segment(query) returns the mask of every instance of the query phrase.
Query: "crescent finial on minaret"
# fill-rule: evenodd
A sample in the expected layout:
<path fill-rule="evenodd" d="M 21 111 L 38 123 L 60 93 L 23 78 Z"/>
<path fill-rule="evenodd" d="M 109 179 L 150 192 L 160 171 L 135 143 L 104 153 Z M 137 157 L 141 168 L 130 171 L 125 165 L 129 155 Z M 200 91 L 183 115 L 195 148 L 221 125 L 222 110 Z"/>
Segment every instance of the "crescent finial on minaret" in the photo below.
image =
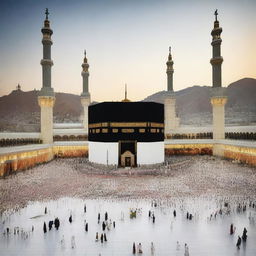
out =
<path fill-rule="evenodd" d="M 84 54 L 86 57 L 86 50 L 84 50 Z"/>
<path fill-rule="evenodd" d="M 171 46 L 169 46 L 169 54 L 171 54 Z"/>
<path fill-rule="evenodd" d="M 46 18 L 47 21 L 48 19 L 49 12 L 47 7 L 45 12 Z"/>
<path fill-rule="evenodd" d="M 218 11 L 218 9 L 216 9 L 214 13 L 215 17 L 216 22 L 217 21 Z"/>

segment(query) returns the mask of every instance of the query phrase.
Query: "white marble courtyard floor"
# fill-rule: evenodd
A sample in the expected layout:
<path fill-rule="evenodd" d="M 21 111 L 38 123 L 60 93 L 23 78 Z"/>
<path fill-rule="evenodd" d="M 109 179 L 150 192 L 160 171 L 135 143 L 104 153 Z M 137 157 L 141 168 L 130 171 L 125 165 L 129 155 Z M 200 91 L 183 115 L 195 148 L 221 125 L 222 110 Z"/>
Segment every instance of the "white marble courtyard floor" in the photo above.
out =
<path fill-rule="evenodd" d="M 157 201 L 157 207 L 152 206 L 150 200 L 87 200 L 67 198 L 63 198 L 58 200 L 45 202 L 34 202 L 16 212 L 8 211 L 1 216 L 1 237 L 0 241 L 1 255 L 86 255 L 132 255 L 132 248 L 133 242 L 142 244 L 143 255 L 151 255 L 151 242 L 155 243 L 155 255 L 184 255 L 184 243 L 188 244 L 190 255 L 219 256 L 243 255 L 254 256 L 256 252 L 256 208 L 249 207 L 249 201 L 235 198 L 218 199 L 210 198 L 192 199 L 168 201 Z M 106 210 L 108 214 L 108 222 L 115 221 L 115 228 L 111 225 L 109 231 L 106 227 L 107 242 L 95 241 L 96 232 L 102 233 L 102 223 Z M 238 235 L 242 236 L 244 226 L 248 231 L 248 240 L 242 243 L 240 250 L 236 249 L 236 244 Z M 48 222 L 56 217 L 60 218 L 60 227 L 58 231 L 53 227 L 51 231 L 48 230 Z M 130 208 L 141 209 L 134 220 L 130 218 Z M 237 211 L 238 202 L 247 204 L 247 211 Z M 228 234 L 231 222 L 237 228 L 234 235 Z M 154 211 L 155 223 L 148 216 L 148 210 Z M 231 213 L 227 214 L 228 207 L 224 207 L 224 202 L 230 201 Z M 192 221 L 186 218 L 187 210 L 194 215 Z M 71 241 L 71 236 L 75 236 L 75 246 L 72 250 Z M 19 234 L 14 235 L 13 230 L 17 225 L 20 230 Z M 43 222 L 47 222 L 47 233 L 43 232 Z M 84 220 L 88 223 L 88 232 L 85 231 Z M 101 220 L 98 225 L 98 213 L 101 213 Z M 73 222 L 69 223 L 69 215 L 72 214 Z M 6 233 L 6 227 L 10 227 L 10 235 Z M 176 209 L 177 217 L 173 216 L 173 209 Z M 180 244 L 181 249 L 177 250 L 177 240 Z M 86 204 L 86 213 L 84 213 L 84 204 Z M 47 206 L 47 214 L 43 213 Z M 221 207 L 222 214 L 218 213 Z M 32 226 L 35 227 L 32 233 Z"/>
<path fill-rule="evenodd" d="M 0 180 L 0 255 L 8 256 L 15 255 L 100 255 L 132 255 L 132 248 L 133 242 L 142 244 L 143 255 L 151 255 L 150 245 L 152 241 L 155 246 L 155 255 L 184 255 L 184 243 L 188 244 L 190 255 L 202 256 L 256 255 L 256 208 L 249 207 L 249 201 L 256 203 L 256 169 L 254 168 L 207 156 L 196 156 L 194 157 L 175 157 L 168 159 L 169 164 L 150 168 L 141 167 L 129 170 L 93 166 L 84 159 L 58 159 L 51 162 Z M 96 232 L 102 233 L 102 225 L 97 223 L 97 217 L 100 212 L 102 221 L 106 210 L 111 221 L 116 221 L 116 228 L 111 227 L 106 233 L 108 242 L 95 242 L 95 236 Z M 60 220 L 60 227 L 58 231 L 53 228 L 44 235 L 43 228 L 43 223 L 53 219 L 58 216 Z M 248 238 L 245 244 L 243 241 L 239 251 L 236 247 L 238 235 L 242 236 L 244 226 L 248 231 Z M 129 214 L 130 208 L 142 208 L 136 219 L 130 219 Z M 228 234 L 231 222 L 237 227 L 234 235 Z M 238 203 L 247 205 L 246 211 L 237 212 Z M 148 210 L 153 210 L 156 218 L 154 225 L 152 219 L 148 217 Z M 226 214 L 227 210 L 223 202 L 228 202 L 231 207 L 230 214 Z M 187 220 L 186 215 L 187 211 L 194 215 L 193 220 Z M 71 248 L 71 236 L 75 237 L 75 248 Z M 151 208 L 152 199 L 157 201 L 157 207 Z M 72 225 L 67 221 L 71 212 L 73 217 Z M 89 224 L 87 233 L 84 227 L 84 219 Z M 14 235 L 14 229 L 18 226 L 21 233 Z M 177 212 L 177 218 L 172 217 L 174 208 Z M 177 240 L 180 244 L 180 250 L 176 250 Z M 84 203 L 87 207 L 88 212 L 84 213 Z M 48 213 L 44 214 L 44 207 L 48 208 Z M 10 235 L 6 233 L 7 226 L 10 230 Z M 121 212 L 125 214 L 121 220 Z M 218 213 L 222 207 L 222 214 Z"/>

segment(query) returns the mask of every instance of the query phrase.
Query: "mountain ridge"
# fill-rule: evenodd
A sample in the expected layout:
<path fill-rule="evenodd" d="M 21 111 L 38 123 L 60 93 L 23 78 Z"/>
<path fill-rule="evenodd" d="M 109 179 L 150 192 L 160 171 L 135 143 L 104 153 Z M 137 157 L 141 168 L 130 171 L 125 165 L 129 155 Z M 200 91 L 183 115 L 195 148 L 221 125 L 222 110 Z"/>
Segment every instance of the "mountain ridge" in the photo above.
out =
<path fill-rule="evenodd" d="M 10 94 L 0 97 L 0 131 L 39 131 L 40 117 L 40 108 L 37 101 L 38 91 L 34 90 L 25 92 L 21 90 L 13 90 Z M 207 86 L 195 85 L 175 92 L 176 96 L 176 111 L 181 120 L 181 125 L 190 125 L 199 126 L 211 124 L 212 116 L 212 107 L 210 103 L 211 87 Z M 228 101 L 226 105 L 226 124 L 256 124 L 256 79 L 250 78 L 243 78 L 234 82 L 227 86 L 227 91 Z M 54 122 L 81 122 L 82 108 L 79 95 L 69 93 L 55 92 L 56 101 L 53 109 L 54 117 Z M 159 91 L 147 97 L 142 101 L 151 101 L 160 103 L 164 103 L 164 97 L 165 91 Z"/>

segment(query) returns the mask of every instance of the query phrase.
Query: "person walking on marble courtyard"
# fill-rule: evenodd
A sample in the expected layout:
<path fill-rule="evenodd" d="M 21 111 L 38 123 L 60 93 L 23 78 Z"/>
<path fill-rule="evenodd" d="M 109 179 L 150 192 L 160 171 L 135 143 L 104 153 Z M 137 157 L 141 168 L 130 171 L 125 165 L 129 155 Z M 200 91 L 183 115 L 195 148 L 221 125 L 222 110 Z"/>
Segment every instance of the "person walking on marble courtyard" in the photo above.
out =
<path fill-rule="evenodd" d="M 109 213 L 105 212 L 105 221 L 109 220 L 108 219 L 108 214 Z"/>
<path fill-rule="evenodd" d="M 45 207 L 45 209 L 44 213 L 47 214 L 47 207 Z"/>
<path fill-rule="evenodd" d="M 102 230 L 105 231 L 106 225 L 104 220 L 102 223 Z"/>
<path fill-rule="evenodd" d="M 95 241 L 98 242 L 99 238 L 98 232 L 96 232 L 96 237 Z"/>
<path fill-rule="evenodd" d="M 47 227 L 45 222 L 44 221 L 43 230 L 45 234 L 47 231 Z"/>
<path fill-rule="evenodd" d="M 72 223 L 72 215 L 70 215 L 69 220 L 70 223 Z"/>
<path fill-rule="evenodd" d="M 230 235 L 233 235 L 234 231 L 234 227 L 232 223 L 230 226 Z"/>
<path fill-rule="evenodd" d="M 84 213 L 86 213 L 86 203 L 84 206 Z"/>
<path fill-rule="evenodd" d="M 102 232 L 101 234 L 101 238 L 100 236 L 101 242 L 102 243 L 103 243 L 104 237 Z"/>
<path fill-rule="evenodd" d="M 86 223 L 85 227 L 85 231 L 88 232 L 88 223 Z"/>
<path fill-rule="evenodd" d="M 137 247 L 137 251 L 140 255 L 141 254 L 143 253 L 142 248 L 142 246 L 140 242 Z"/>
<path fill-rule="evenodd" d="M 173 213 L 174 219 L 176 216 L 176 210 L 174 210 Z"/>
<path fill-rule="evenodd" d="M 153 217 L 153 223 L 155 223 L 155 216 L 154 213 L 152 219 Z"/>
<path fill-rule="evenodd" d="M 51 219 L 48 224 L 49 230 L 50 231 L 51 230 L 53 225 L 53 221 Z"/>
<path fill-rule="evenodd" d="M 241 241 L 241 237 L 239 235 L 238 238 L 236 245 L 237 248 L 240 249 Z"/>
<path fill-rule="evenodd" d="M 100 213 L 98 213 L 98 225 L 100 222 Z"/>
<path fill-rule="evenodd" d="M 58 230 L 60 225 L 60 222 L 57 216 L 54 221 L 55 228 Z"/>
<path fill-rule="evenodd" d="M 248 229 L 244 228 L 242 238 L 242 239 L 245 243 L 247 239 L 247 230 Z"/>
<path fill-rule="evenodd" d="M 133 251 L 132 249 L 133 254 L 136 254 L 136 246 L 134 241 L 133 246 Z"/>
<path fill-rule="evenodd" d="M 105 234 L 104 232 L 104 241 L 107 242 L 106 232 Z"/>

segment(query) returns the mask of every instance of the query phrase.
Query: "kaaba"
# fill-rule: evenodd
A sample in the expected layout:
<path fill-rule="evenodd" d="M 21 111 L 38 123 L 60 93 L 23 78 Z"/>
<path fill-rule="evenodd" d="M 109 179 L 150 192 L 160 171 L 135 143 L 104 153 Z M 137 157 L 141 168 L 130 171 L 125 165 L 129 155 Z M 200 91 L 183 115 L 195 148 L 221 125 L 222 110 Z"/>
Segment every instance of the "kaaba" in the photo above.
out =
<path fill-rule="evenodd" d="M 127 167 L 148 164 L 156 164 L 164 161 L 164 105 L 159 103 L 149 102 L 104 102 L 89 106 L 88 115 L 88 124 L 89 130 L 88 134 L 89 146 L 89 161 L 96 163 L 114 165 Z"/>

